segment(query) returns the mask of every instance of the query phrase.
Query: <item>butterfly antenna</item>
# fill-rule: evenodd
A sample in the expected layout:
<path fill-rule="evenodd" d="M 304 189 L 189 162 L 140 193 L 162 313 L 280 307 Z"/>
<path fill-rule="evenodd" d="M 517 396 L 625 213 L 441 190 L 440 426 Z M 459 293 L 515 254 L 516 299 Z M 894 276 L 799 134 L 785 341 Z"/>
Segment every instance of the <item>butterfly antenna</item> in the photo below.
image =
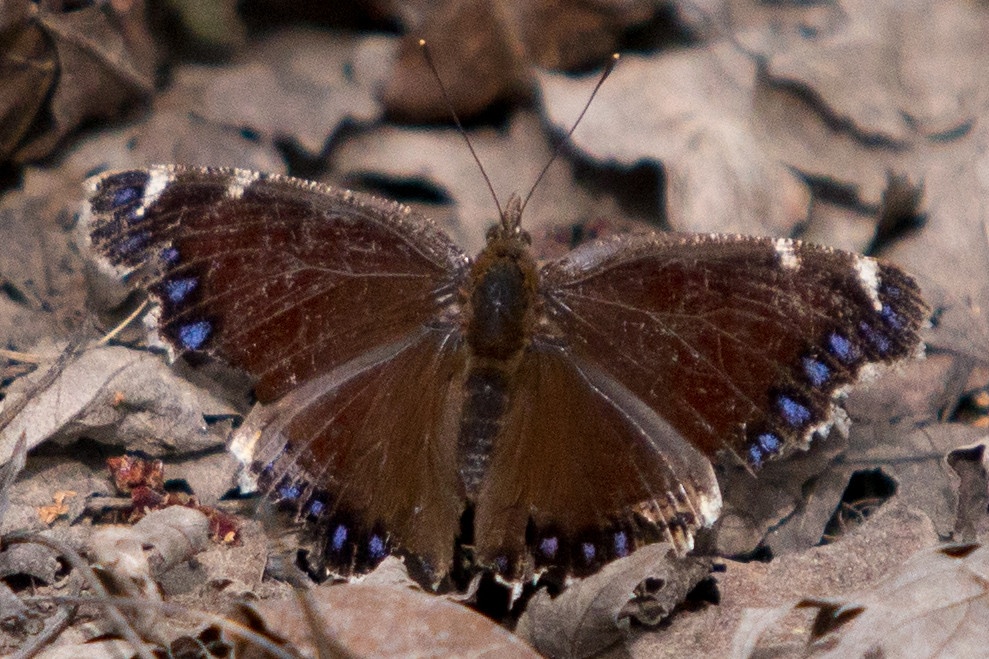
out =
<path fill-rule="evenodd" d="M 532 196 L 535 190 L 550 167 L 557 158 L 562 152 L 563 147 L 569 142 L 570 138 L 585 115 L 596 95 L 603 84 L 613 70 L 620 57 L 619 53 L 613 53 L 610 60 L 607 63 L 591 94 L 582 110 L 570 129 L 567 133 L 558 143 L 551 157 L 543 168 L 531 187 L 522 204 L 521 208 L 523 211 Z"/>
<path fill-rule="evenodd" d="M 459 132 L 465 141 L 472 156 L 479 168 L 493 199 L 498 212 L 499 218 L 503 217 L 503 212 L 491 181 L 485 170 L 483 165 L 476 152 L 467 133 L 462 124 L 435 65 L 425 39 L 420 39 L 419 44 L 426 62 L 441 91 L 444 100 Z"/>

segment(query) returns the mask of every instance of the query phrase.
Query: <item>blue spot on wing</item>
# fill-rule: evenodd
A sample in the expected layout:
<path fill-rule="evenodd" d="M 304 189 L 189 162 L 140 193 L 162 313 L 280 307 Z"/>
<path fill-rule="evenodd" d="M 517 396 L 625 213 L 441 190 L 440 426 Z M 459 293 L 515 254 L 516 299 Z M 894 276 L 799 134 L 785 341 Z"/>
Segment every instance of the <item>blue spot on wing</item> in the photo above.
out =
<path fill-rule="evenodd" d="M 386 554 L 386 546 L 383 538 L 377 534 L 373 534 L 368 544 L 368 554 L 371 559 L 375 561 L 383 559 Z"/>
<path fill-rule="evenodd" d="M 164 285 L 166 295 L 172 303 L 177 304 L 184 300 L 196 287 L 198 283 L 198 279 L 194 277 L 190 277 L 166 281 Z"/>
<path fill-rule="evenodd" d="M 334 552 L 340 552 L 346 543 L 348 535 L 348 528 L 343 524 L 339 524 L 335 529 L 331 541 L 331 547 Z"/>
<path fill-rule="evenodd" d="M 764 454 L 776 453 L 782 448 L 782 441 L 775 433 L 764 432 L 766 433 L 760 433 L 757 437 L 757 444 Z"/>
<path fill-rule="evenodd" d="M 113 193 L 113 198 L 111 203 L 113 207 L 121 207 L 129 204 L 140 198 L 143 190 L 143 185 L 139 187 L 135 186 L 124 187 L 117 190 Z"/>
<path fill-rule="evenodd" d="M 830 370 L 827 365 L 815 358 L 809 357 L 805 357 L 802 361 L 804 372 L 812 386 L 819 387 L 825 384 L 830 377 Z"/>
<path fill-rule="evenodd" d="M 321 501 L 317 499 L 313 499 L 308 505 L 308 514 L 313 516 L 317 516 L 321 514 L 325 509 L 325 504 Z"/>
<path fill-rule="evenodd" d="M 296 484 L 279 487 L 277 491 L 279 497 L 289 500 L 293 500 L 297 498 L 301 495 L 301 487 Z"/>
<path fill-rule="evenodd" d="M 116 245 L 116 252 L 121 255 L 126 256 L 142 250 L 148 243 L 149 237 L 148 233 L 140 232 L 128 237 Z"/>
<path fill-rule="evenodd" d="M 761 446 L 754 444 L 749 447 L 748 452 L 749 461 L 752 465 L 752 466 L 757 468 L 761 467 L 765 456 Z"/>
<path fill-rule="evenodd" d="M 881 355 L 885 355 L 889 353 L 892 348 L 892 344 L 887 336 L 873 327 L 865 321 L 861 321 L 859 325 L 860 330 L 869 342 L 876 350 Z"/>
<path fill-rule="evenodd" d="M 783 441 L 780 436 L 772 432 L 763 432 L 758 434 L 753 442 L 748 449 L 748 453 L 749 463 L 756 468 L 761 468 L 766 458 L 777 453 L 782 449 Z"/>
<path fill-rule="evenodd" d="M 858 359 L 858 352 L 853 344 L 848 338 L 837 332 L 832 332 L 828 337 L 827 341 L 830 352 L 840 361 L 846 364 L 850 364 Z"/>
<path fill-rule="evenodd" d="M 786 395 L 779 395 L 777 399 L 777 407 L 784 420 L 791 426 L 796 428 L 806 425 L 811 419 L 811 413 L 810 409 L 793 398 Z"/>
<path fill-rule="evenodd" d="M 197 321 L 181 326 L 178 331 L 178 336 L 183 348 L 190 350 L 197 350 L 203 345 L 209 336 L 212 330 L 212 324 L 208 321 Z"/>
<path fill-rule="evenodd" d="M 614 539 L 614 545 L 615 555 L 620 558 L 628 555 L 629 551 L 627 534 L 623 531 L 615 532 Z"/>
<path fill-rule="evenodd" d="M 554 536 L 543 538 L 538 548 L 543 555 L 550 559 L 554 558 L 558 550 L 558 539 Z"/>
<path fill-rule="evenodd" d="M 174 247 L 167 247 L 161 251 L 161 257 L 164 262 L 168 264 L 172 265 L 176 264 L 179 260 L 179 254 L 178 250 Z"/>
<path fill-rule="evenodd" d="M 592 563 L 596 556 L 596 548 L 592 543 L 588 542 L 584 542 L 581 546 L 581 550 L 585 561 L 588 564 Z"/>
<path fill-rule="evenodd" d="M 904 328 L 905 324 L 902 317 L 888 305 L 884 305 L 881 310 L 881 315 L 885 322 L 894 330 L 900 330 Z"/>

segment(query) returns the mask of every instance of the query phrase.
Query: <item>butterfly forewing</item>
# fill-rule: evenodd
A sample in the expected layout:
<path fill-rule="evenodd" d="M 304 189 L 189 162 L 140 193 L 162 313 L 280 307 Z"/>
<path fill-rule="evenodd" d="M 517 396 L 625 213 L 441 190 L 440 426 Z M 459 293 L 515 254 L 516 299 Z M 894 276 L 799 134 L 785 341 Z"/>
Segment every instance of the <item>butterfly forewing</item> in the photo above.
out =
<path fill-rule="evenodd" d="M 451 241 L 428 221 L 400 205 L 291 178 L 234 170 L 169 167 L 106 174 L 92 180 L 82 225 L 94 247 L 119 274 L 136 270 L 160 305 L 159 332 L 177 352 L 202 351 L 219 356 L 257 378 L 256 395 L 263 402 L 275 400 L 296 385 L 366 352 L 449 315 L 467 260 Z"/>
<path fill-rule="evenodd" d="M 830 421 L 834 396 L 869 363 L 891 362 L 915 354 L 920 343 L 917 333 L 925 314 L 915 282 L 894 267 L 869 258 L 787 240 L 716 236 L 636 235 L 590 244 L 542 268 L 541 281 L 546 333 L 566 342 L 572 352 L 613 376 L 709 456 L 729 449 L 755 468 L 787 446 L 803 444 L 811 433 Z"/>

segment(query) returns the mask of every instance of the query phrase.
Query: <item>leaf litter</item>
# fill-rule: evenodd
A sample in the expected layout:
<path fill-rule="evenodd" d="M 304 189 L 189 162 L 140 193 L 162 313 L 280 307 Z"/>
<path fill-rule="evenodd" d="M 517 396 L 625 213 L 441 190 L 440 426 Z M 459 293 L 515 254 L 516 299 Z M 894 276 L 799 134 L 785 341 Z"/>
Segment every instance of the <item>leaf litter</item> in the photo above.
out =
<path fill-rule="evenodd" d="M 540 19 L 528 2 L 508 9 L 496 2 L 377 5 L 375 12 L 409 31 L 405 44 L 432 30 L 436 58 L 499 193 L 524 192 L 585 99 L 594 78 L 571 72 L 600 61 L 615 44 L 651 42 L 652 46 L 626 55 L 534 198 L 527 221 L 537 241 L 645 226 L 809 237 L 844 248 L 877 251 L 917 274 L 936 314 L 927 338 L 931 357 L 853 391 L 848 403 L 852 431 L 815 442 L 809 452 L 767 467 L 757 479 L 719 464 L 727 507 L 714 546 L 726 553 L 773 558 L 770 563 L 725 561 L 715 578 L 722 603 L 677 608 L 685 592 L 650 600 L 666 616 L 658 628 L 615 616 L 645 596 L 650 570 L 675 569 L 621 563 L 554 598 L 542 592 L 530 600 L 529 643 L 557 656 L 629 652 L 634 656 L 709 655 L 769 646 L 781 656 L 880 647 L 890 656 L 917 648 L 900 629 L 877 644 L 860 620 L 937 622 L 951 608 L 977 613 L 982 594 L 953 606 L 940 586 L 966 587 L 983 562 L 981 546 L 953 556 L 933 547 L 940 540 L 985 541 L 987 487 L 976 425 L 950 421 L 964 393 L 989 382 L 985 226 L 986 148 L 985 9 L 963 2 L 881 5 L 851 1 L 824 5 L 752 7 L 736 3 L 683 3 L 660 15 L 640 3 L 562 3 Z M 208 64 L 176 60 L 149 38 L 162 36 L 133 16 L 115 24 L 96 13 L 63 16 L 21 13 L 26 3 L 10 3 L 16 45 L 34 66 L 16 72 L 0 57 L 0 76 L 9 88 L 30 91 L 13 111 L 0 150 L 21 168 L 0 202 L 0 337 L 11 354 L 40 356 L 33 367 L 4 363 L 0 448 L 8 471 L 20 441 L 30 452 L 21 475 L 3 488 L 3 535 L 40 531 L 69 548 L 86 549 L 100 530 L 131 534 L 133 527 L 94 523 L 94 502 L 134 503 L 116 494 L 101 460 L 139 449 L 203 502 L 242 516 L 241 545 L 189 544 L 156 570 L 144 544 L 109 561 L 133 560 L 140 597 L 169 612 L 170 631 L 155 639 L 158 648 L 229 648 L 238 640 L 202 615 L 179 616 L 171 605 L 226 615 L 242 597 L 270 601 L 305 636 L 313 618 L 286 583 L 272 580 L 276 549 L 291 557 L 293 538 L 277 515 L 223 498 L 234 482 L 233 465 L 221 450 L 230 421 L 248 410 L 243 393 L 141 349 L 142 331 L 129 328 L 114 346 L 89 347 L 61 357 L 57 346 L 86 333 L 82 263 L 71 232 L 81 180 L 94 171 L 169 162 L 289 171 L 400 197 L 428 208 L 466 248 L 475 247 L 495 208 L 458 135 L 448 128 L 407 123 L 448 116 L 401 38 L 349 28 L 344 32 L 295 25 L 226 42 L 227 56 Z M 88 643 L 87 626 L 106 618 L 104 609 L 64 604 L 46 610 L 31 599 L 99 592 L 58 549 L 19 541 L 0 550 L 0 601 L 16 625 L 0 628 L 3 651 L 42 642 L 49 656 L 99 656 L 128 647 L 115 640 Z M 395 647 L 426 649 L 434 639 L 397 631 L 468 614 L 482 647 L 515 647 L 511 636 L 452 601 L 416 592 L 398 579 L 360 594 L 348 586 L 320 586 L 359 628 L 388 620 Z M 171 506 L 142 518 L 153 537 L 176 527 L 157 513 L 197 515 L 193 508 Z M 889 233 L 881 219 L 895 194 L 913 228 Z M 793 607 L 803 599 L 832 619 L 824 636 L 815 637 L 813 611 Z M 975 643 L 981 629 L 960 625 L 942 643 Z M 466 43 L 482 44 L 493 61 L 475 70 Z M 850 483 L 893 484 L 882 496 L 854 493 Z M 775 626 L 783 613 L 802 619 L 802 637 Z M 156 90 L 147 74 L 157 57 L 170 67 Z M 470 20 L 469 5 L 492 18 L 482 25 Z M 913 590 L 930 596 L 921 602 L 893 595 Z M 127 123 L 107 118 L 128 104 Z M 322 640 L 346 645 L 346 630 Z M 575 611 L 584 611 L 586 624 L 571 628 Z M 141 616 L 124 606 L 120 614 L 140 623 Z M 56 37 L 40 48 L 39 29 Z"/>

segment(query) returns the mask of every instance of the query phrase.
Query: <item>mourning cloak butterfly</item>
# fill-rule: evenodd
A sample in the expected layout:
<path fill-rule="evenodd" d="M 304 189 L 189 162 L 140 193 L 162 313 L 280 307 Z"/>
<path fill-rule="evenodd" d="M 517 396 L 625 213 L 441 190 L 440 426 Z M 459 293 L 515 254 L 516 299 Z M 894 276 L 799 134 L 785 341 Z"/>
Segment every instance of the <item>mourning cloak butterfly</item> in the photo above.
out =
<path fill-rule="evenodd" d="M 715 235 L 629 235 L 587 243 L 559 259 L 537 267 L 520 224 L 521 205 L 515 196 L 476 259 L 469 259 L 431 222 L 400 204 L 300 180 L 239 170 L 160 166 L 97 176 L 89 181 L 81 228 L 101 263 L 119 277 L 136 276 L 156 303 L 156 332 L 173 352 L 211 354 L 253 375 L 258 404 L 235 434 L 230 448 L 249 466 L 261 490 L 321 523 L 328 566 L 338 575 L 365 572 L 393 551 L 414 559 L 434 586 L 449 573 L 458 547 L 472 546 L 474 565 L 517 580 L 549 566 L 584 575 L 648 542 L 666 539 L 685 551 L 696 532 L 716 520 L 722 502 L 709 457 L 732 453 L 753 470 L 830 426 L 839 394 L 871 363 L 889 363 L 918 354 L 925 308 L 914 281 L 895 266 L 870 258 L 788 240 Z"/>

